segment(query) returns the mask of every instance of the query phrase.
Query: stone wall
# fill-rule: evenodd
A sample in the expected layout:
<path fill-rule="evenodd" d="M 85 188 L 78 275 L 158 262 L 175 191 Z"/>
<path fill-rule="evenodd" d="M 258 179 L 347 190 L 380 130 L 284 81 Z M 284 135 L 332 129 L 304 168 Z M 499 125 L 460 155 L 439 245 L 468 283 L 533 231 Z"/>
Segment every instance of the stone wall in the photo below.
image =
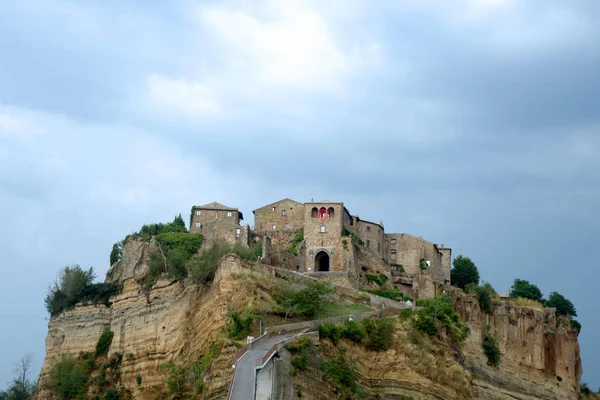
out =
<path fill-rule="evenodd" d="M 317 255 L 322 252 L 326 252 L 330 258 L 329 267 L 329 271 L 341 271 L 345 270 L 345 264 L 344 249 L 341 240 L 343 212 L 343 203 L 306 203 L 305 206 L 304 238 L 306 250 L 306 258 L 305 271 L 311 271 L 315 270 L 315 260 Z M 312 215 L 312 208 L 319 210 L 323 208 L 327 210 L 331 208 L 334 212 L 333 216 L 322 218 Z"/>
<path fill-rule="evenodd" d="M 442 243 L 438 248 L 438 249 L 442 254 L 442 270 L 445 276 L 445 278 L 449 283 L 450 281 L 450 275 L 451 265 L 452 251 L 450 248 L 446 248 Z"/>
<path fill-rule="evenodd" d="M 190 233 L 199 233 L 203 234 L 205 242 L 209 243 L 217 239 L 223 239 L 229 243 L 233 244 L 239 242 L 248 245 L 248 235 L 249 229 L 248 225 L 240 226 L 239 210 L 235 209 L 215 209 L 195 207 L 193 211 L 192 222 L 190 228 Z"/>
<path fill-rule="evenodd" d="M 365 246 L 381 257 L 384 255 L 384 247 L 385 243 L 384 236 L 384 231 L 383 227 L 378 224 L 356 218 L 355 221 L 356 229 L 355 231 L 361 239 L 365 242 Z"/>
<path fill-rule="evenodd" d="M 288 230 L 295 231 L 303 227 L 305 215 L 303 204 L 290 199 L 284 199 L 279 201 L 255 210 L 254 211 L 254 231 L 258 233 L 273 231 L 286 231 Z"/>

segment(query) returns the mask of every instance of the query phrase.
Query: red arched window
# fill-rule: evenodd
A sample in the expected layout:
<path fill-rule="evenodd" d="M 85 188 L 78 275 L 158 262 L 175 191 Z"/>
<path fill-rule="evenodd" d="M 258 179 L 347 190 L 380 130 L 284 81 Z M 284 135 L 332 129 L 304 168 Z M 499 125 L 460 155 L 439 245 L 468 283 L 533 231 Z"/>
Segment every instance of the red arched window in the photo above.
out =
<path fill-rule="evenodd" d="M 327 219 L 329 215 L 328 214 L 326 208 L 322 207 L 321 207 L 319 211 L 319 219 L 323 220 Z"/>

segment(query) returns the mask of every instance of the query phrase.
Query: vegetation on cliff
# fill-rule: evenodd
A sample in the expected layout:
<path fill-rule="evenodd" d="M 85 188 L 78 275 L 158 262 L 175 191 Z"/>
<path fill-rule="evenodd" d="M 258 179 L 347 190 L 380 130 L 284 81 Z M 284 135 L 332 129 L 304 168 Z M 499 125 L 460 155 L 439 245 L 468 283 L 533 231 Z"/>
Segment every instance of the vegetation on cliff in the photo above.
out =
<path fill-rule="evenodd" d="M 63 311 L 74 307 L 77 303 L 84 302 L 89 302 L 93 304 L 104 304 L 109 307 L 109 298 L 120 290 L 114 283 L 93 283 L 95 277 L 93 269 L 84 270 L 78 265 L 74 265 L 66 267 L 59 272 L 59 276 L 53 285 L 49 287 L 48 292 L 45 298 L 45 306 L 50 315 L 54 316 L 59 314 Z"/>
<path fill-rule="evenodd" d="M 451 270 L 451 284 L 464 290 L 468 284 L 473 284 L 478 285 L 480 277 L 477 267 L 474 262 L 470 258 L 465 256 L 459 255 L 454 259 L 453 263 L 453 267 Z"/>
<path fill-rule="evenodd" d="M 36 387 L 36 382 L 29 380 L 29 373 L 31 372 L 32 364 L 32 355 L 26 355 L 20 359 L 19 363 L 16 365 L 15 370 L 16 375 L 9 386 L 6 391 L 0 390 L 0 400 L 27 400 L 35 393 Z"/>

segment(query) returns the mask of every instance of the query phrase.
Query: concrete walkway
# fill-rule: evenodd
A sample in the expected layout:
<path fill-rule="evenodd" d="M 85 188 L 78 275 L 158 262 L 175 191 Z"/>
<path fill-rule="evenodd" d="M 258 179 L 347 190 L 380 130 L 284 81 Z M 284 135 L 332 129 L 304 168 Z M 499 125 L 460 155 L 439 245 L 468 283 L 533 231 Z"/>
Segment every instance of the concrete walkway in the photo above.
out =
<path fill-rule="evenodd" d="M 273 346 L 279 343 L 293 338 L 297 334 L 286 334 L 271 337 L 267 337 L 252 344 L 251 349 L 237 362 L 234 380 L 232 385 L 230 399 L 233 400 L 253 400 L 255 381 L 255 363 L 257 359 L 262 359 L 269 351 Z"/>

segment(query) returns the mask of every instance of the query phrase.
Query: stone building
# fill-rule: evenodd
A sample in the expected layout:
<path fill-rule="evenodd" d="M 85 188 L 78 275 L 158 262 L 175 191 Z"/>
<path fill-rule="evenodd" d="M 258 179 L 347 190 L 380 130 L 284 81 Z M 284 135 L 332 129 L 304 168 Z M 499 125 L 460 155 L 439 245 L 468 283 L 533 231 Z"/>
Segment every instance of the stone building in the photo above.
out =
<path fill-rule="evenodd" d="M 247 224 L 243 226 L 239 224 L 243 218 L 243 214 L 236 208 L 232 208 L 216 202 L 213 202 L 205 205 L 192 207 L 192 216 L 190 230 L 191 233 L 202 233 L 207 243 L 217 239 L 222 239 L 232 244 L 237 243 L 248 244 L 249 232 L 249 227 Z"/>
<path fill-rule="evenodd" d="M 254 217 L 254 232 L 259 234 L 268 231 L 294 231 L 303 227 L 304 223 L 304 204 L 290 199 L 286 198 L 276 202 L 259 208 L 253 211 Z"/>

